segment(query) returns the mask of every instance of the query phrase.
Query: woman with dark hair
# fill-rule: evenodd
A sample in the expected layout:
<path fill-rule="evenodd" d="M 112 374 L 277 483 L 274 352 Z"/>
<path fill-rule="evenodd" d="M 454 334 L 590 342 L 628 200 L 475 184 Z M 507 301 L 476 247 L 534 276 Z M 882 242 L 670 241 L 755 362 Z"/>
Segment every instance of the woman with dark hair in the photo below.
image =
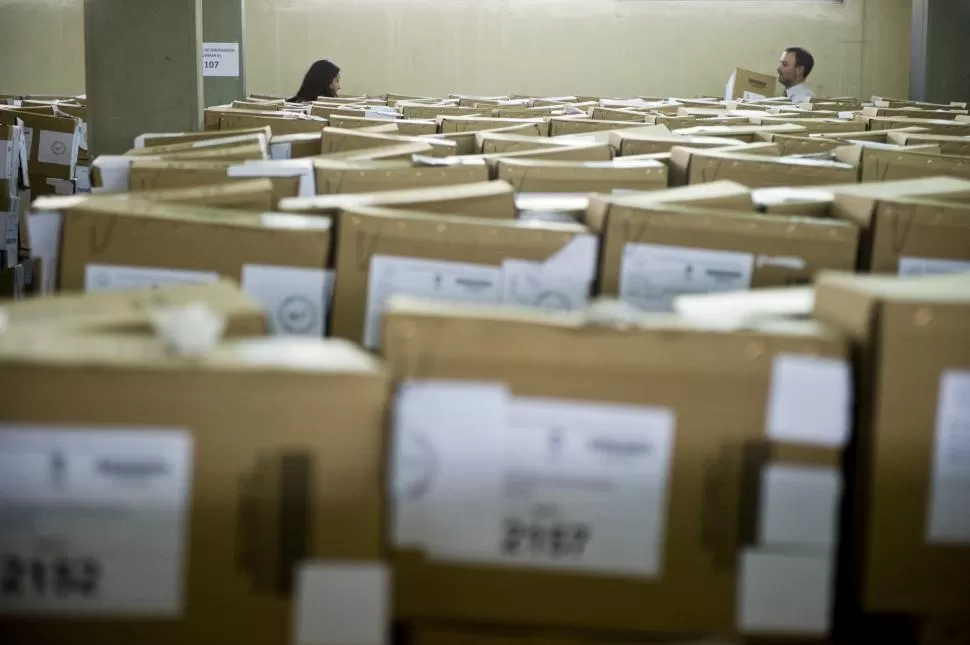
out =
<path fill-rule="evenodd" d="M 312 64 L 306 73 L 297 94 L 287 101 L 292 102 L 311 102 L 320 97 L 336 97 L 340 89 L 340 68 L 328 60 L 318 60 Z"/>

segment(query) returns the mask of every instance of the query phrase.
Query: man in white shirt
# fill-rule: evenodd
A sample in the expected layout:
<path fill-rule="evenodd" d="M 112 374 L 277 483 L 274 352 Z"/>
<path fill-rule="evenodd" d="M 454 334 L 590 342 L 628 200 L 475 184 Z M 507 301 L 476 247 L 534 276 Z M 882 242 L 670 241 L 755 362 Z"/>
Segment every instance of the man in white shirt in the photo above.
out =
<path fill-rule="evenodd" d="M 814 98 L 814 94 L 805 83 L 807 78 L 814 68 L 814 57 L 806 50 L 800 47 L 789 47 L 783 53 L 777 70 L 779 82 L 785 87 L 787 95 L 794 103 L 807 102 Z"/>

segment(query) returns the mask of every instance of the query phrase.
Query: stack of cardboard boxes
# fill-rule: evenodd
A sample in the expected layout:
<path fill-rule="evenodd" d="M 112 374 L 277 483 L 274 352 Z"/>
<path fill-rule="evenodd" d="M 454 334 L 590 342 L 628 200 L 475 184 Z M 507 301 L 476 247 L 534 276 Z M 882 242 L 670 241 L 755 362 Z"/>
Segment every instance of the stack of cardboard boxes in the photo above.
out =
<path fill-rule="evenodd" d="M 800 105 L 777 100 L 768 82 L 740 69 L 725 99 L 354 96 L 299 105 L 259 96 L 206 110 L 203 133 L 144 133 L 125 154 L 92 156 L 90 195 L 80 191 L 84 100 L 33 101 L 0 108 L 0 184 L 7 228 L 2 276 L 31 265 L 42 296 L 0 302 L 0 515 L 0 621 L 5 643 L 83 642 L 200 645 L 216 639 L 238 644 L 361 645 L 495 645 L 684 642 L 695 640 L 932 644 L 969 626 L 970 516 L 966 439 L 970 370 L 970 188 L 961 107 L 831 98 Z M 72 169 L 61 173 L 36 143 L 22 144 L 27 129 L 70 137 Z M 71 195 L 47 195 L 47 188 L 71 180 Z"/>

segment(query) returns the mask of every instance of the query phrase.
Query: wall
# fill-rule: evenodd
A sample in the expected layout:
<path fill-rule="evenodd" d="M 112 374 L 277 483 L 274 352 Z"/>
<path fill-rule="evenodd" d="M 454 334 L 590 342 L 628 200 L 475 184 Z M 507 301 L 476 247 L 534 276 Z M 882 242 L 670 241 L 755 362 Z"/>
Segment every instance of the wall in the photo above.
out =
<path fill-rule="evenodd" d="M 816 0 L 246 0 L 246 86 L 252 92 L 294 93 L 307 64 L 323 56 L 342 65 L 344 93 L 393 91 L 432 94 L 455 92 L 490 94 L 692 95 L 721 92 L 734 65 L 772 71 L 783 47 L 801 43 L 816 54 L 818 68 L 811 80 L 816 92 L 827 95 L 907 95 L 911 0 L 847 0 L 843 3 Z M 82 90 L 83 58 L 80 0 L 0 0 L 0 41 L 5 49 L 0 68 L 0 92 L 77 92 Z"/>

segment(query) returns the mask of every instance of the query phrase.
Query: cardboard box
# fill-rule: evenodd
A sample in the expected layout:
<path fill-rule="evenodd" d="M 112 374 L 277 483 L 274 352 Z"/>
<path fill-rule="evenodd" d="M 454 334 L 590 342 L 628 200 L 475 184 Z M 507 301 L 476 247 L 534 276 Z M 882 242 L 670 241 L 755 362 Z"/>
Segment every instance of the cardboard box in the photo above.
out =
<path fill-rule="evenodd" d="M 437 133 L 438 125 L 435 120 L 397 119 L 393 122 L 401 134 L 407 136 L 417 136 Z M 349 129 L 363 128 L 387 123 L 386 119 L 332 115 L 329 120 L 329 125 L 336 128 Z"/>
<path fill-rule="evenodd" d="M 681 136 L 726 137 L 752 143 L 759 140 L 758 135 L 764 133 L 789 134 L 806 134 L 809 130 L 803 125 L 784 123 L 765 125 L 752 125 L 748 123 L 744 123 L 736 125 L 707 125 L 701 124 L 694 127 L 675 129 L 674 133 Z"/>
<path fill-rule="evenodd" d="M 595 120 L 587 118 L 565 117 L 552 117 L 549 122 L 550 126 L 550 136 L 564 136 L 619 129 L 640 127 L 644 125 L 644 121 L 611 121 Z"/>
<path fill-rule="evenodd" d="M 383 134 L 361 132 L 357 130 L 328 127 L 323 130 L 322 143 L 322 153 L 326 155 L 343 152 L 379 147 L 398 145 L 406 143 L 423 143 L 432 146 L 432 156 L 447 156 L 456 154 L 456 144 L 446 140 L 427 137 L 422 138 Z"/>
<path fill-rule="evenodd" d="M 137 136 L 133 143 L 133 148 L 140 148 L 161 145 L 185 143 L 227 138 L 233 138 L 243 135 L 261 133 L 269 140 L 272 136 L 271 129 L 267 126 L 234 130 L 222 130 L 186 133 L 148 133 Z"/>
<path fill-rule="evenodd" d="M 350 207 L 343 213 L 338 231 L 336 262 L 338 278 L 334 304 L 333 334 L 375 349 L 381 346 L 383 315 L 390 297 L 400 294 L 430 297 L 453 301 L 493 304 L 501 303 L 570 311 L 585 309 L 595 275 L 597 240 L 584 226 L 574 223 L 561 224 L 447 216 L 368 207 Z"/>
<path fill-rule="evenodd" d="M 196 162 L 138 161 L 131 165 L 128 178 L 131 192 L 138 192 L 152 190 L 175 189 L 223 185 L 252 181 L 252 178 L 229 177 L 228 169 L 235 164 L 231 162 Z M 273 197 L 278 201 L 284 197 L 298 196 L 300 177 L 293 177 L 266 177 L 274 187 Z"/>
<path fill-rule="evenodd" d="M 278 200 L 274 195 L 274 183 L 267 178 L 241 180 L 228 183 L 195 187 L 147 190 L 106 195 L 105 198 L 120 199 L 136 199 L 166 202 L 215 208 L 255 212 L 266 212 L 275 210 Z"/>
<path fill-rule="evenodd" d="M 970 322 L 970 281 L 963 275 L 900 279 L 878 276 L 822 275 L 817 282 L 815 316 L 843 330 L 856 343 L 858 380 L 856 418 L 855 478 L 849 491 L 847 563 L 853 564 L 844 589 L 854 608 L 873 613 L 900 613 L 927 617 L 952 615 L 965 617 L 970 611 L 965 574 L 970 568 L 970 526 L 966 512 L 969 501 L 959 440 L 965 424 L 965 404 L 970 384 L 970 346 L 966 332 Z"/>
<path fill-rule="evenodd" d="M 204 645 L 211 642 L 213 626 L 234 643 L 294 642 L 306 617 L 293 608 L 310 604 L 318 614 L 333 615 L 333 601 L 368 581 L 382 554 L 384 427 L 390 385 L 382 366 L 360 350 L 336 340 L 259 338 L 227 341 L 193 360 L 173 353 L 159 339 L 131 336 L 50 334 L 28 343 L 12 338 L 0 341 L 0 383 L 6 393 L 0 437 L 6 459 L 17 464 L 20 481 L 54 481 L 46 494 L 6 478 L 3 491 L 44 523 L 3 524 L 6 566 L 26 561 L 35 569 L 52 572 L 49 578 L 14 577 L 21 589 L 53 588 L 55 592 L 8 596 L 4 602 L 4 643 L 9 645 L 77 639 L 87 642 Z M 371 618 L 370 604 L 384 601 L 357 593 L 353 609 Z M 343 586 L 327 574 L 342 570 Z"/>
<path fill-rule="evenodd" d="M 946 135 L 934 135 L 917 132 L 889 131 L 887 135 L 887 142 L 901 146 L 938 145 L 942 154 L 951 155 L 970 156 L 970 138 Z"/>
<path fill-rule="evenodd" d="M 858 269 L 865 272 L 898 274 L 905 276 L 964 271 L 970 271 L 970 200 L 962 204 L 945 202 L 946 194 L 907 197 L 894 196 L 888 190 L 881 196 L 874 195 L 870 197 L 836 193 L 832 210 L 836 215 L 854 223 L 863 230 Z M 964 197 L 970 196 L 966 190 L 970 184 L 963 181 Z"/>
<path fill-rule="evenodd" d="M 667 187 L 667 167 L 662 163 L 650 160 L 635 163 L 614 161 L 600 162 L 579 162 L 527 159 L 499 159 L 497 166 L 497 179 L 507 181 L 517 192 L 570 193 L 656 190 Z"/>
<path fill-rule="evenodd" d="M 856 145 L 840 147 L 835 150 L 835 157 L 843 162 L 858 166 L 861 182 L 886 181 L 926 177 L 945 176 L 970 178 L 970 157 L 939 155 L 939 147 L 935 145 L 883 148 L 878 144 L 868 143 L 863 146 Z"/>
<path fill-rule="evenodd" d="M 856 227 L 840 221 L 748 213 L 692 207 L 673 203 L 641 202 L 628 205 L 617 200 L 605 206 L 594 196 L 586 219 L 590 228 L 603 236 L 600 264 L 598 293 L 619 298 L 646 311 L 670 311 L 674 297 L 682 294 L 749 290 L 749 288 L 810 284 L 816 272 L 823 269 L 852 270 L 855 266 L 860 234 Z"/>
<path fill-rule="evenodd" d="M 315 163 L 317 194 L 360 193 L 455 185 L 489 181 L 489 170 L 484 162 L 478 165 L 467 165 L 444 167 L 418 167 L 402 161 L 377 161 L 352 163 L 319 159 Z"/>
<path fill-rule="evenodd" d="M 322 150 L 322 133 L 299 133 L 301 134 L 282 135 L 270 138 L 269 153 L 270 158 L 276 160 L 301 158 L 319 156 Z"/>
<path fill-rule="evenodd" d="M 607 216 L 607 210 L 614 205 L 634 207 L 640 204 L 660 203 L 679 203 L 689 206 L 730 210 L 752 213 L 756 210 L 751 191 L 747 187 L 732 181 L 721 180 L 702 184 L 659 190 L 609 196 L 597 195 L 592 199 L 588 216 L 591 220 L 599 220 Z"/>
<path fill-rule="evenodd" d="M 355 150 L 339 153 L 332 153 L 320 156 L 319 159 L 334 160 L 349 162 L 384 160 L 387 161 L 409 161 L 416 155 L 426 155 L 430 157 L 433 153 L 433 147 L 429 143 L 415 142 L 397 145 L 385 146 Z M 460 154 L 460 150 L 456 150 L 456 154 Z"/>
<path fill-rule="evenodd" d="M 537 118 L 530 118 L 526 119 L 448 116 L 439 117 L 440 133 L 446 133 L 473 132 L 504 129 L 516 126 L 521 127 L 523 131 L 535 136 L 548 136 L 549 126 L 545 119 Z"/>
<path fill-rule="evenodd" d="M 46 177 L 69 180 L 73 179 L 75 167 L 77 163 L 81 136 L 81 121 L 71 117 L 64 117 L 34 112 L 24 109 L 1 109 L 0 114 L 0 123 L 9 126 L 22 125 L 22 132 L 26 145 L 30 172 Z"/>
<path fill-rule="evenodd" d="M 475 132 L 476 153 L 489 154 L 515 152 L 529 150 L 538 150 L 572 145 L 573 142 L 545 136 L 532 136 L 524 134 L 490 131 Z"/>
<path fill-rule="evenodd" d="M 777 76 L 768 74 L 764 74 L 738 67 L 731 75 L 726 88 L 724 98 L 731 99 L 758 100 L 777 96 Z"/>
<path fill-rule="evenodd" d="M 265 336 L 268 332 L 266 316 L 262 306 L 240 290 L 237 284 L 228 280 L 220 279 L 215 282 L 203 284 L 161 284 L 151 288 L 118 289 L 81 294 L 69 293 L 36 297 L 0 307 L 8 326 L 6 331 L 45 334 L 57 332 L 86 333 L 127 333 L 154 335 L 151 316 L 160 309 L 184 306 L 199 302 L 204 303 L 210 310 L 226 319 L 225 335 L 233 337 Z"/>
<path fill-rule="evenodd" d="M 594 324 L 581 315 L 526 315 L 514 310 L 398 300 L 386 314 L 384 354 L 399 390 L 392 421 L 393 451 L 395 606 L 401 620 L 503 624 L 525 627 L 617 630 L 635 639 L 637 634 L 757 633 L 824 636 L 832 596 L 831 553 L 806 557 L 781 548 L 773 557 L 742 546 L 742 518 L 748 512 L 738 455 L 769 442 L 795 444 L 795 449 L 837 451 L 848 438 L 850 388 L 846 341 L 811 322 L 759 323 L 747 329 L 712 329 L 666 317 L 631 317 L 626 325 Z M 832 525 L 833 507 L 805 505 L 801 519 Z M 809 374 L 813 381 L 811 402 L 804 397 Z M 806 560 L 816 574 L 803 577 Z"/>
<path fill-rule="evenodd" d="M 779 186 L 801 186 L 843 183 L 856 183 L 858 179 L 857 168 L 847 163 L 795 157 L 776 157 L 722 152 L 715 150 L 700 150 L 683 147 L 674 147 L 671 153 L 671 171 L 670 180 L 672 186 L 686 185 L 717 180 L 732 180 L 752 188 Z"/>
<path fill-rule="evenodd" d="M 213 152 L 219 150 L 226 152 L 225 148 L 236 148 L 256 144 L 262 151 L 262 158 L 268 158 L 269 154 L 268 143 L 270 139 L 264 132 L 252 132 L 229 137 L 224 137 L 183 142 L 168 142 L 163 139 L 161 143 L 149 146 L 136 146 L 124 154 L 131 156 L 151 156 L 166 157 L 199 151 Z"/>
<path fill-rule="evenodd" d="M 674 146 L 688 146 L 696 148 L 716 148 L 743 144 L 744 140 L 725 137 L 687 136 L 670 134 L 665 136 L 648 136 L 636 134 L 628 134 L 621 130 L 609 132 L 609 141 L 619 156 L 625 156 L 669 152 Z"/>
<path fill-rule="evenodd" d="M 921 127 L 928 133 L 955 136 L 970 136 L 970 122 L 963 122 L 959 117 L 955 120 L 927 119 L 900 117 L 863 117 L 867 123 L 870 130 L 874 130 L 909 127 Z"/>
<path fill-rule="evenodd" d="M 311 198 L 288 198 L 281 201 L 278 207 L 283 211 L 306 214 L 335 215 L 341 211 L 354 206 L 381 206 L 407 210 L 426 211 L 445 214 L 456 214 L 499 219 L 512 219 L 515 215 L 513 189 L 508 183 L 499 181 L 489 181 L 450 186 L 419 188 L 368 193 L 356 193 L 321 195 Z"/>
<path fill-rule="evenodd" d="M 818 137 L 783 135 L 772 133 L 760 134 L 756 135 L 778 145 L 780 154 L 784 156 L 795 155 L 807 155 L 831 152 L 845 143 L 836 140 Z"/>
<path fill-rule="evenodd" d="M 48 252 L 56 256 L 43 258 L 55 271 L 60 291 L 90 291 L 174 283 L 208 283 L 223 277 L 235 280 L 268 311 L 273 333 L 322 336 L 325 330 L 333 279 L 329 270 L 331 243 L 330 219 L 273 213 L 255 214 L 130 199 L 92 198 L 46 211 L 43 204 L 36 204 L 31 219 L 44 214 L 59 231 L 60 246 Z"/>

